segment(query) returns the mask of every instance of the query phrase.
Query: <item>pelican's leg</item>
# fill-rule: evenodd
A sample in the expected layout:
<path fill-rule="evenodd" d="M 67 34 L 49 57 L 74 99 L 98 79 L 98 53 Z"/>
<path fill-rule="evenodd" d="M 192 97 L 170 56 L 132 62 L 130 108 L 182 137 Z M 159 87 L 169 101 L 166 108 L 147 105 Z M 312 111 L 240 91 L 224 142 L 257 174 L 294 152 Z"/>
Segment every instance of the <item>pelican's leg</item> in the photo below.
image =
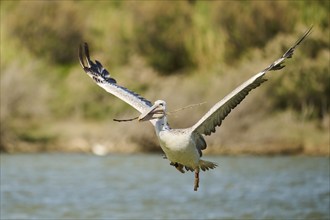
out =
<path fill-rule="evenodd" d="M 195 176 L 194 187 L 194 191 L 198 191 L 197 190 L 199 186 L 199 167 L 198 167 L 196 168 L 195 169 Z"/>

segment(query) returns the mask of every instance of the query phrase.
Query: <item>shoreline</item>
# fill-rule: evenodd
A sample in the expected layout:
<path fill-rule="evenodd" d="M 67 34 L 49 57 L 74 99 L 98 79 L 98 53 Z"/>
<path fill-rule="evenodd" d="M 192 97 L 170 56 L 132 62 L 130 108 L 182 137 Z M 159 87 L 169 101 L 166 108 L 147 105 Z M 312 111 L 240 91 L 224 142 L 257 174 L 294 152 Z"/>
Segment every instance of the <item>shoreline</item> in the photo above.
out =
<path fill-rule="evenodd" d="M 116 145 L 112 143 L 98 143 L 85 139 L 74 139 L 66 141 L 59 141 L 55 143 L 33 143 L 18 141 L 16 141 L 6 145 L 6 147 L 1 146 L 0 154 L 18 154 L 41 153 L 62 153 L 66 154 L 75 153 L 81 153 L 98 155 L 102 156 L 112 154 L 136 154 L 141 153 L 152 154 L 157 153 L 161 154 L 163 153 L 159 145 L 155 145 L 149 146 L 145 148 L 137 143 L 120 143 Z M 213 155 L 236 156 L 246 155 L 253 156 L 293 156 L 297 155 L 330 157 L 329 147 L 323 146 L 307 146 L 294 144 L 288 145 L 288 143 L 282 143 L 279 142 L 275 143 L 262 145 L 260 144 L 253 146 L 208 146 L 206 150 L 203 151 L 203 155 Z"/>

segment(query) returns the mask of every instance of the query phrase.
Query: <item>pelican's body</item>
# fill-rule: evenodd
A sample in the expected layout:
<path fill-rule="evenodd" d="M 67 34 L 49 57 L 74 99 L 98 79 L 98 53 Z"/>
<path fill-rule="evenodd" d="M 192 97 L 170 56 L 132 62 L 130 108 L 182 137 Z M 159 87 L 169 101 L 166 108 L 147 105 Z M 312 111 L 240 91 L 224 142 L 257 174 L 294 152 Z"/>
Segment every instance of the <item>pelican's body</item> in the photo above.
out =
<path fill-rule="evenodd" d="M 193 169 L 197 168 L 199 164 L 200 156 L 197 150 L 196 144 L 194 140 L 191 132 L 187 129 L 172 129 L 168 130 L 163 130 L 158 133 L 158 137 L 160 145 L 166 156 L 171 162 L 175 163 L 182 164 Z"/>
<path fill-rule="evenodd" d="M 150 121 L 155 129 L 160 145 L 171 165 L 175 166 L 180 172 L 184 173 L 184 168 L 191 171 L 195 171 L 195 179 L 194 190 L 196 191 L 199 185 L 199 173 L 200 169 L 205 170 L 216 168 L 216 164 L 208 161 L 201 160 L 202 152 L 207 146 L 205 141 L 202 135 L 209 135 L 214 132 L 216 127 L 220 126 L 225 117 L 243 100 L 250 91 L 266 81 L 264 75 L 269 71 L 282 69 L 284 60 L 292 57 L 294 50 L 310 32 L 311 28 L 282 56 L 265 69 L 250 78 L 213 106 L 196 124 L 189 128 L 183 129 L 171 129 L 167 121 L 166 106 L 166 102 L 158 99 L 154 104 L 137 94 L 117 84 L 115 79 L 111 78 L 109 73 L 98 61 L 92 62 L 90 58 L 87 44 L 85 43 L 84 49 L 87 66 L 83 58 L 82 48 L 79 49 L 79 57 L 81 65 L 85 71 L 97 84 L 108 92 L 116 96 L 129 104 L 142 114 L 138 117 L 139 121 Z"/>
<path fill-rule="evenodd" d="M 194 170 L 200 167 L 204 170 L 208 168 L 212 169 L 217 165 L 208 161 L 210 167 L 206 167 L 205 161 L 200 159 L 202 155 L 201 150 L 206 148 L 206 143 L 202 136 L 192 132 L 192 128 L 182 129 L 172 129 L 167 126 L 162 126 L 165 124 L 166 116 L 164 118 L 157 121 L 155 128 L 156 132 L 160 145 L 166 156 L 168 160 L 169 160 L 180 169 L 180 165 L 185 166 L 187 170 Z M 159 127 L 157 125 L 158 123 Z"/>

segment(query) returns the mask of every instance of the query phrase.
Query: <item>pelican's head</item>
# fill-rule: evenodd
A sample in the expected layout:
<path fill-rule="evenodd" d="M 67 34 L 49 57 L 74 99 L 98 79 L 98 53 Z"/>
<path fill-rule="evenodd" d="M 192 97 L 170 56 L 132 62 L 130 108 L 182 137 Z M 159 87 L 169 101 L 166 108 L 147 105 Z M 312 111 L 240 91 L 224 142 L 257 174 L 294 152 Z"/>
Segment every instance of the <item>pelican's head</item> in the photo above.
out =
<path fill-rule="evenodd" d="M 166 102 L 162 100 L 157 100 L 152 107 L 145 112 L 140 115 L 138 119 L 140 121 L 146 121 L 154 119 L 159 119 L 163 118 L 166 114 Z"/>

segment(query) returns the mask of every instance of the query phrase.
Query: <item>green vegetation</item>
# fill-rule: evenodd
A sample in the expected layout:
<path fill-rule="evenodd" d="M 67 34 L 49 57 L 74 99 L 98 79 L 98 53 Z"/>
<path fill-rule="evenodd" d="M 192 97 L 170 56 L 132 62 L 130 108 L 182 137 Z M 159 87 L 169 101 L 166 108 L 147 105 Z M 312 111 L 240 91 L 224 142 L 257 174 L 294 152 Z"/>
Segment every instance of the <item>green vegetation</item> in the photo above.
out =
<path fill-rule="evenodd" d="M 100 60 L 119 83 L 141 94 L 152 101 L 159 99 L 167 100 L 170 110 L 194 103 L 208 101 L 206 105 L 176 115 L 170 118 L 172 126 L 190 126 L 216 102 L 250 76 L 264 68 L 281 55 L 297 40 L 310 25 L 314 25 L 312 33 L 297 50 L 294 56 L 283 70 L 269 74 L 270 82 L 252 93 L 228 118 L 216 134 L 209 138 L 210 152 L 273 152 L 292 152 L 324 154 L 329 152 L 329 103 L 330 99 L 329 48 L 329 1 L 299 1 L 144 1 L 1 1 L 1 68 L 0 149 L 8 152 L 41 150 L 88 151 L 96 143 L 101 143 L 112 151 L 153 151 L 158 148 L 151 127 L 146 124 L 116 124 L 110 119 L 130 117 L 138 114 L 128 106 L 97 87 L 83 72 L 78 64 L 77 51 L 79 44 L 85 41 L 90 44 L 92 58 Z"/>

